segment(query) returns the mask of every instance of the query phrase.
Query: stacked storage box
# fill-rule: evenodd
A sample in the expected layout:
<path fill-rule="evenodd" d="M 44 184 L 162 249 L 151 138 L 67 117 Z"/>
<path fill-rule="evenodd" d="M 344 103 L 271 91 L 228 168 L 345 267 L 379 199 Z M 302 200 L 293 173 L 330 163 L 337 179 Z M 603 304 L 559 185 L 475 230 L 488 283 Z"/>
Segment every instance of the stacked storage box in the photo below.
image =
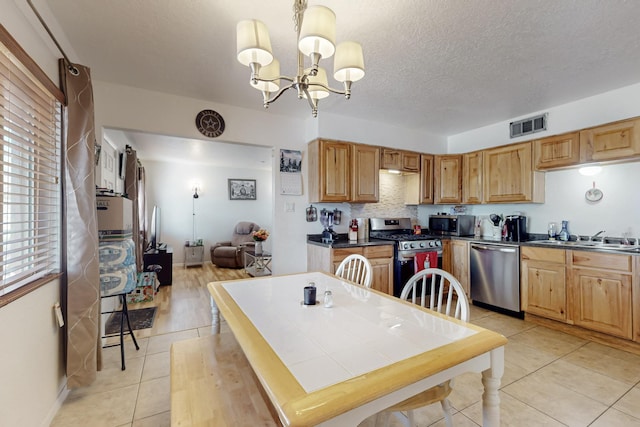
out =
<path fill-rule="evenodd" d="M 132 238 L 127 238 L 129 239 L 100 241 L 99 246 L 100 279 L 101 291 L 101 295 L 105 296 L 132 292 L 136 286 L 137 280 L 137 271 L 135 259 L 135 246 Z"/>
<path fill-rule="evenodd" d="M 99 257 L 101 293 L 102 297 L 120 294 L 125 294 L 133 291 L 137 283 L 137 273 L 135 253 L 135 245 L 132 239 L 133 219 L 131 200 L 121 197 L 98 196 L 97 201 L 99 240 Z"/>

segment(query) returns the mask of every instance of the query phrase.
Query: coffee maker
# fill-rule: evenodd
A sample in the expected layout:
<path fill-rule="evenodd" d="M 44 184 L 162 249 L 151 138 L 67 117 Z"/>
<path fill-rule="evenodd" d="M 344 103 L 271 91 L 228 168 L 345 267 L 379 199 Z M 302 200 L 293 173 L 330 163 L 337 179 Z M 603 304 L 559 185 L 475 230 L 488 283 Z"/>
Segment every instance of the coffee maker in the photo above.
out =
<path fill-rule="evenodd" d="M 521 215 L 511 215 L 506 217 L 505 222 L 506 232 L 506 236 L 505 240 L 509 241 L 520 242 L 528 240 L 528 234 L 526 231 L 526 217 Z"/>

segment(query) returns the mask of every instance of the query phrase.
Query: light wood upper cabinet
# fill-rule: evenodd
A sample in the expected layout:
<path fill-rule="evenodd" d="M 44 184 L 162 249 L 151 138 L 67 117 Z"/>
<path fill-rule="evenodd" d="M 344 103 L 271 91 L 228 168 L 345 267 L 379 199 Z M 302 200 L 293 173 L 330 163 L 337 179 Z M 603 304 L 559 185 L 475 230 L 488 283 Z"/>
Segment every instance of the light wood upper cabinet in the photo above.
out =
<path fill-rule="evenodd" d="M 536 170 L 542 170 L 574 166 L 580 163 L 580 132 L 573 132 L 565 134 L 553 136 L 533 141 L 534 149 L 534 162 Z"/>
<path fill-rule="evenodd" d="M 420 177 L 420 204 L 432 204 L 434 201 L 434 156 L 432 155 L 423 154 L 419 157 L 421 158 Z"/>
<path fill-rule="evenodd" d="M 402 170 L 409 172 L 419 172 L 421 164 L 421 157 L 420 153 L 410 152 L 404 151 L 402 155 Z"/>
<path fill-rule="evenodd" d="M 411 152 L 402 150 L 398 150 L 387 148 L 382 148 L 381 157 L 381 162 L 380 167 L 383 169 L 389 169 L 410 172 L 420 172 L 420 153 Z"/>
<path fill-rule="evenodd" d="M 500 203 L 529 202 L 540 203 L 544 202 L 544 173 L 533 171 L 532 150 L 532 142 L 524 142 L 485 150 L 483 160 L 483 193 L 485 203 Z"/>
<path fill-rule="evenodd" d="M 482 192 L 483 154 L 482 150 L 470 153 L 466 153 L 463 155 L 462 168 L 462 203 L 469 204 L 478 204 L 483 202 Z"/>
<path fill-rule="evenodd" d="M 380 164 L 382 169 L 402 170 L 402 150 L 395 150 L 387 148 L 383 148 L 381 154 L 381 160 Z"/>
<path fill-rule="evenodd" d="M 572 251 L 571 286 L 570 284 L 571 318 L 574 324 L 590 329 L 628 339 L 632 339 L 632 293 L 633 261 L 631 256 L 625 255 L 606 254 L 587 251 Z"/>
<path fill-rule="evenodd" d="M 405 187 L 405 204 L 409 205 L 426 204 L 432 204 L 434 200 L 433 179 L 434 181 L 434 155 L 422 154 L 421 159 L 420 173 L 413 173 L 404 175 Z"/>
<path fill-rule="evenodd" d="M 584 130 L 580 132 L 580 160 L 583 162 L 616 160 L 633 158 L 640 156 L 640 118 L 636 118 L 617 122 Z"/>
<path fill-rule="evenodd" d="M 354 202 L 378 202 L 379 198 L 379 185 L 380 147 L 357 144 L 352 144 L 352 164 L 351 168 L 352 188 L 352 196 L 351 200 Z"/>
<path fill-rule="evenodd" d="M 351 200 L 351 144 L 347 142 L 321 139 L 317 139 L 308 143 L 309 161 L 309 194 L 310 202 L 345 202 Z"/>
<path fill-rule="evenodd" d="M 434 158 L 434 203 L 438 204 L 459 203 L 462 201 L 462 155 L 436 155 Z"/>
<path fill-rule="evenodd" d="M 521 248 L 521 302 L 522 310 L 529 313 L 556 320 L 566 321 L 567 317 L 566 251 L 559 249 L 551 249 L 525 246 Z"/>

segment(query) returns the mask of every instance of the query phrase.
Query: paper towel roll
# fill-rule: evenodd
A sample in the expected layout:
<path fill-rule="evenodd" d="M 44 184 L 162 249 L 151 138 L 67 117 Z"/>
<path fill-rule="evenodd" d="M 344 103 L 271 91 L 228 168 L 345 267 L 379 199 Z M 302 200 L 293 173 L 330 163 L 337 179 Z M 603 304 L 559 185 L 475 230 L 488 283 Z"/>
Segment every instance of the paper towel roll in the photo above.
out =
<path fill-rule="evenodd" d="M 369 222 L 368 218 L 356 218 L 358 225 L 358 230 L 357 239 L 360 240 L 368 240 L 369 236 Z"/>

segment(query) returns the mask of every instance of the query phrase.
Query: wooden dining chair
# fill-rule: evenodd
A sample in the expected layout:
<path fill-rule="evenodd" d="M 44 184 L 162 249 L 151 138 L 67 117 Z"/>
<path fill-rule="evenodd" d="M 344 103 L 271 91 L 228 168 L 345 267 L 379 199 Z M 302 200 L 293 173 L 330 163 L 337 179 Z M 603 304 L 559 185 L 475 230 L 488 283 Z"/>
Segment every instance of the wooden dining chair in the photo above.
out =
<path fill-rule="evenodd" d="M 340 264 L 336 270 L 336 275 L 342 278 L 358 284 L 367 288 L 371 288 L 372 276 L 372 268 L 371 264 L 367 258 L 358 254 L 353 254 L 346 257 Z"/>
<path fill-rule="evenodd" d="M 465 321 L 469 320 L 469 304 L 462 286 L 454 276 L 443 270 L 435 268 L 429 268 L 420 271 L 410 278 L 402 290 L 400 298 L 455 318 Z M 452 421 L 451 406 L 447 398 L 452 390 L 452 381 L 447 381 L 386 409 L 387 410 L 385 426 L 389 426 L 389 413 L 393 413 L 411 427 L 416 427 L 413 410 L 435 403 L 440 401 L 444 414 L 445 422 L 448 427 L 453 427 Z"/>

